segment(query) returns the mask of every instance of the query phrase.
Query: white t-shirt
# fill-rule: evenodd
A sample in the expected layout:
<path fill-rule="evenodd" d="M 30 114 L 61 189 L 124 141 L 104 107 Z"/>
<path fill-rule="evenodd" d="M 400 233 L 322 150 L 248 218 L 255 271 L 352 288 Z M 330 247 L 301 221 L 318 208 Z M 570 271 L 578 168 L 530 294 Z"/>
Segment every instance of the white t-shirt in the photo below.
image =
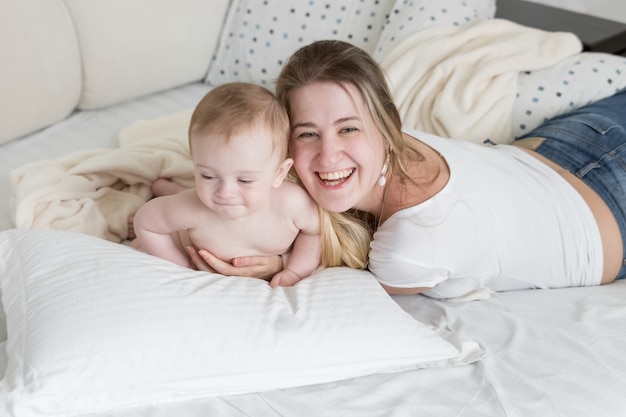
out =
<path fill-rule="evenodd" d="M 576 190 L 555 171 L 522 150 L 510 145 L 481 145 L 466 141 L 443 138 L 417 131 L 407 132 L 439 152 L 448 164 L 450 171 L 450 180 L 439 193 L 421 204 L 397 212 L 384 222 L 374 235 L 369 256 L 369 268 L 382 284 L 398 288 L 435 287 L 423 294 L 438 298 L 460 297 L 483 286 L 499 291 L 535 288 L 549 288 L 600 285 L 603 267 L 603 257 L 600 233 L 591 210 Z"/>

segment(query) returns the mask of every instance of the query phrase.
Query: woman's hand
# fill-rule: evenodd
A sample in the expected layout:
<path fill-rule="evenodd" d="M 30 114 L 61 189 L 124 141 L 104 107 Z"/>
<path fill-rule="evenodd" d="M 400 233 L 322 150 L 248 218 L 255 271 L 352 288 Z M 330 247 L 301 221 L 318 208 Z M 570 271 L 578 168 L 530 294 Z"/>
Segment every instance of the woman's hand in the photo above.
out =
<path fill-rule="evenodd" d="M 224 261 L 216 257 L 206 250 L 198 250 L 192 246 L 186 248 L 192 262 L 198 270 L 218 273 L 231 276 L 239 276 L 264 279 L 269 280 L 277 273 L 282 270 L 283 265 L 281 256 L 277 255 L 265 257 L 263 256 L 255 256 L 235 258 L 230 262 Z"/>

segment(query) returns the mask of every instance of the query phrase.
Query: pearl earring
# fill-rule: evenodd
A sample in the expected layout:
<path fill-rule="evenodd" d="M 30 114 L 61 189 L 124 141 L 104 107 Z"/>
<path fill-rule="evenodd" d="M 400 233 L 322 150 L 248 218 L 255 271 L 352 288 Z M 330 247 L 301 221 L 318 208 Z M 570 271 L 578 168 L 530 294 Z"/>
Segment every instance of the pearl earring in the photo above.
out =
<path fill-rule="evenodd" d="M 380 176 L 377 183 L 379 186 L 384 187 L 386 183 L 386 178 L 385 176 L 388 170 L 389 165 L 390 161 L 390 156 L 389 151 L 386 155 L 385 163 L 383 165 Z"/>

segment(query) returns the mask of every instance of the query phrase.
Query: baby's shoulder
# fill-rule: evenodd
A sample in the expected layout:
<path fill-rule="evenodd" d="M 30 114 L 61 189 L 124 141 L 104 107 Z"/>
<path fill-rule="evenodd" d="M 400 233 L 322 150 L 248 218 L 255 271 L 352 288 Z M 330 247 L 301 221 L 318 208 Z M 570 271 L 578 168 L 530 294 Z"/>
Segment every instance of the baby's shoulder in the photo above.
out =
<path fill-rule="evenodd" d="M 286 195 L 290 195 L 296 198 L 300 198 L 313 201 L 312 197 L 308 193 L 305 188 L 294 182 L 293 181 L 285 180 L 277 189 L 280 193 L 284 193 Z"/>
<path fill-rule="evenodd" d="M 291 181 L 285 180 L 281 185 L 281 186 L 275 189 L 276 194 L 275 202 L 285 207 L 302 209 L 307 208 L 316 208 L 316 203 L 306 190 L 301 186 Z"/>

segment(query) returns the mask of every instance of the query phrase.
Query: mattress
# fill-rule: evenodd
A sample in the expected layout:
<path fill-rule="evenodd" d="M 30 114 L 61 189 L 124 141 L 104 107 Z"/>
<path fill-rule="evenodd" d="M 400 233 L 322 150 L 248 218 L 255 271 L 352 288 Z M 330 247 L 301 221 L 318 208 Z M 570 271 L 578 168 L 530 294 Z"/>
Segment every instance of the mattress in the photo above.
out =
<path fill-rule="evenodd" d="M 626 342 L 626 282 L 621 281 L 606 286 L 549 290 L 528 290 L 494 294 L 489 300 L 460 303 L 433 300 L 422 295 L 394 296 L 395 302 L 415 319 L 441 332 L 454 332 L 477 341 L 485 350 L 485 358 L 470 365 L 375 374 L 333 382 L 287 389 L 142 406 L 97 415 L 110 417 L 263 416 L 335 417 L 392 416 L 543 416 L 624 416 L 626 405 L 623 383 L 626 379 L 626 363 L 623 359 Z M 116 136 L 120 129 L 139 119 L 152 118 L 194 106 L 210 87 L 196 83 L 101 110 L 78 113 L 52 127 L 0 147 L 0 194 L 1 198 L 0 225 L 2 230 L 11 228 L 10 205 L 11 185 L 9 177 L 11 170 L 32 161 L 60 156 L 76 150 L 97 147 L 117 147 Z M 4 368 L 6 360 L 0 349 L 0 373 Z M 7 339 L 3 322 L 0 333 L 1 340 Z"/>

